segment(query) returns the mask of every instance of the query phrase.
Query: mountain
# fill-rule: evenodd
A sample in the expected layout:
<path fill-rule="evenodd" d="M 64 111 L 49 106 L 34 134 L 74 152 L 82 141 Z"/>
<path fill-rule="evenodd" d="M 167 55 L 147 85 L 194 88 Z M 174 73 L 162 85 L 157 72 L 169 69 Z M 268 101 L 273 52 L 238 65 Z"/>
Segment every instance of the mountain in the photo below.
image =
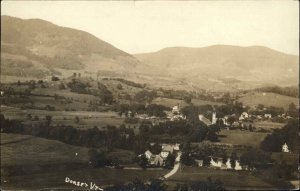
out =
<path fill-rule="evenodd" d="M 71 74 L 73 71 L 90 72 L 96 72 L 100 70 L 103 72 L 126 73 L 139 69 L 142 64 L 133 56 L 123 51 L 118 49 L 111 45 L 86 32 L 65 27 L 61 27 L 46 21 L 39 19 L 23 19 L 7 16 L 1 16 L 1 76 L 35 77 L 40 78 L 47 76 Z"/>
<path fill-rule="evenodd" d="M 262 46 L 255 46 L 245 47 L 221 45 L 216 45 L 202 48 L 196 48 L 178 47 L 166 48 L 156 52 L 135 55 L 140 61 L 157 68 L 157 71 L 160 71 L 160 75 L 167 74 L 171 77 L 178 78 L 196 86 L 215 89 L 222 88 L 228 89 L 233 88 L 241 88 L 243 89 L 256 87 L 273 84 L 285 86 L 290 85 L 298 85 L 299 67 L 298 56 L 285 54 Z"/>

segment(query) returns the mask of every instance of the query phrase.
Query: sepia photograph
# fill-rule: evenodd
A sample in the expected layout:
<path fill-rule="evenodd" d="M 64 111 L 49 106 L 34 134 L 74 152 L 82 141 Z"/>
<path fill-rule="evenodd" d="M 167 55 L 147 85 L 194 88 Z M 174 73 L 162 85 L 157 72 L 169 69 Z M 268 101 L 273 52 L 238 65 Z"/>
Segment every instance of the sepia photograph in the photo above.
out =
<path fill-rule="evenodd" d="M 146 0 L 104 1 L 17 1 L 3 0 L 1 4 L 0 136 L 1 176 L 0 191 L 86 191 L 90 190 L 113 191 L 193 191 L 238 190 L 299 190 L 299 185 L 299 36 L 299 1 L 291 0 L 246 1 L 236 0 L 151 1 Z"/>

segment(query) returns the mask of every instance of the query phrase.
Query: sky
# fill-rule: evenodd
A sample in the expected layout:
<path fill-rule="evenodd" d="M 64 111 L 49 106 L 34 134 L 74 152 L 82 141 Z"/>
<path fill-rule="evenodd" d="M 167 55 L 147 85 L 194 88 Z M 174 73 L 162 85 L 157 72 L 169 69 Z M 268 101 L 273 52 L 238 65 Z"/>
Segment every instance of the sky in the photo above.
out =
<path fill-rule="evenodd" d="M 136 53 L 153 52 L 168 47 L 180 46 L 191 47 L 204 47 L 219 44 L 243 46 L 266 46 L 273 49 L 290 54 L 299 55 L 299 2 L 287 0 L 283 1 L 271 1 L 124 1 L 89 1 L 1 1 L 1 15 L 7 15 L 25 19 L 32 18 L 38 18 L 46 20 L 58 25 L 86 31 L 122 50 L 132 54 Z"/>

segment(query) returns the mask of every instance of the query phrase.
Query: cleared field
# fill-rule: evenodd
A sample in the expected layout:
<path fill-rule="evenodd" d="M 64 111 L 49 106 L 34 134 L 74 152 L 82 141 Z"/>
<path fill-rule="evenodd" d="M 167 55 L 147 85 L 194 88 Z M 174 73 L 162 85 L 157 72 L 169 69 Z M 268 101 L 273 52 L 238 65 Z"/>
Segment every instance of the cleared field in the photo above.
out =
<path fill-rule="evenodd" d="M 257 121 L 256 123 L 255 121 L 253 125 L 257 128 L 270 129 L 279 129 L 286 125 L 285 123 L 279 123 L 268 121 Z"/>
<path fill-rule="evenodd" d="M 294 103 L 295 105 L 299 106 L 299 99 L 297 98 L 281 95 L 273 93 L 272 93 L 254 92 L 256 93 L 251 92 L 242 97 L 237 100 L 243 103 L 243 104 L 247 106 L 254 107 L 258 105 L 258 104 L 262 104 L 265 106 L 270 106 L 281 107 L 287 110 L 290 103 Z"/>
<path fill-rule="evenodd" d="M 268 134 L 268 133 L 257 132 L 253 132 L 237 130 L 222 130 L 219 134 L 219 138 L 221 143 L 231 144 L 238 145 L 244 145 L 249 146 L 258 147 L 261 142 Z"/>
<path fill-rule="evenodd" d="M 88 163 L 88 148 L 69 145 L 58 141 L 45 139 L 27 135 L 9 134 L 5 133 L 1 133 L 1 166 L 22 165 L 42 165 L 46 164 L 67 163 Z M 78 154 L 76 157 L 76 153 Z"/>
<path fill-rule="evenodd" d="M 69 183 L 65 183 L 66 177 L 76 181 L 85 182 L 89 184 L 92 182 L 96 184 L 97 186 L 102 187 L 109 185 L 120 183 L 124 183 L 129 181 L 133 181 L 136 177 L 144 181 L 145 181 L 151 178 L 157 178 L 163 175 L 168 171 L 164 170 L 130 170 L 118 169 L 101 168 L 97 169 L 92 169 L 70 170 L 61 172 L 57 172 L 38 174 L 22 176 L 17 176 L 9 177 L 5 179 L 6 183 L 2 182 L 2 188 L 5 189 L 15 190 L 16 189 L 29 189 L 56 188 L 60 188 L 79 189 L 81 188 Z"/>
<path fill-rule="evenodd" d="M 62 143 L 58 141 L 44 139 L 26 135 L 11 134 L 1 133 L 1 188 L 8 190 L 24 189 L 59 188 L 71 188 L 76 189 L 77 187 L 71 184 L 65 182 L 65 178 L 68 177 L 73 180 L 90 183 L 91 182 L 95 183 L 99 186 L 109 185 L 122 182 L 131 181 L 137 177 L 143 180 L 146 180 L 152 178 L 157 178 L 165 174 L 168 171 L 162 170 L 121 170 L 106 168 L 101 168 L 93 169 L 88 166 L 88 152 L 89 148 L 73 146 Z M 117 149 L 108 155 L 117 157 L 123 161 L 128 160 L 128 161 L 134 156 L 134 152 Z"/>
<path fill-rule="evenodd" d="M 178 105 L 181 107 L 187 106 L 188 104 L 183 100 L 176 99 L 164 98 L 160 97 L 153 100 L 152 103 L 163 105 L 168 107 L 172 107 Z M 213 105 L 222 105 L 222 103 L 208 101 L 197 99 L 192 99 L 192 103 L 197 106 L 204 105 L 208 105 L 206 104 Z"/>
<path fill-rule="evenodd" d="M 243 190 L 248 189 L 248 190 L 259 189 L 264 190 L 273 188 L 271 185 L 252 175 L 248 172 L 242 171 L 227 171 L 214 169 L 203 167 L 183 167 L 183 169 L 170 178 L 166 183 L 171 187 L 170 189 L 176 185 L 176 183 L 180 183 L 197 181 L 207 181 L 208 176 L 209 177 L 214 181 L 218 179 L 222 182 L 223 182 L 226 189 L 232 190 L 241 189 Z"/>

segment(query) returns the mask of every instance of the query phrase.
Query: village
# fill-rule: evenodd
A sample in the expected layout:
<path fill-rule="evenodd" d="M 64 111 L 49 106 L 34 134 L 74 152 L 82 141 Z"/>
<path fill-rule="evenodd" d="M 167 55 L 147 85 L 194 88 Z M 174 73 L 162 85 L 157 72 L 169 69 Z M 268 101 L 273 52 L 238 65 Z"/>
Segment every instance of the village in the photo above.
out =
<path fill-rule="evenodd" d="M 208 128 L 221 122 L 223 129 L 229 131 L 233 129 L 248 130 L 253 132 L 256 128 L 252 125 L 254 120 L 261 121 L 268 121 L 272 120 L 272 114 L 266 113 L 263 115 L 251 115 L 246 112 L 242 112 L 240 116 L 236 116 L 235 114 L 225 116 L 222 118 L 217 118 L 217 113 L 213 111 L 212 115 L 212 119 L 210 120 L 201 114 L 198 115 L 199 121 L 203 122 Z M 182 153 L 180 150 L 181 146 L 177 143 L 173 144 L 168 144 L 164 143 L 159 145 L 161 146 L 161 153 L 152 153 L 150 150 L 146 150 L 144 154 L 140 154 L 138 157 L 144 156 L 147 160 L 146 168 L 158 168 L 165 167 L 167 162 L 171 157 L 171 162 L 174 166 L 174 160 L 181 161 L 180 157 Z M 238 171 L 243 170 L 255 170 L 255 168 L 249 168 L 248 165 L 241 165 L 239 159 L 224 158 L 218 157 L 208 156 L 210 159 L 209 164 L 206 164 L 205 166 L 209 168 L 224 170 L 234 170 Z M 170 121 L 182 120 L 186 120 L 187 117 L 182 114 L 178 105 L 172 108 L 172 111 L 168 112 L 166 118 L 153 117 L 149 117 L 146 115 L 136 115 L 141 119 L 151 120 L 153 126 L 163 122 Z M 290 153 L 287 143 L 283 143 L 281 152 L 285 153 Z M 204 166 L 203 160 L 195 159 L 194 162 L 195 166 L 202 167 Z M 275 116 L 284 119 L 289 119 L 293 118 L 284 113 L 277 116 Z M 150 143 L 152 146 L 158 143 Z M 191 153 L 188 154 L 191 155 Z"/>

